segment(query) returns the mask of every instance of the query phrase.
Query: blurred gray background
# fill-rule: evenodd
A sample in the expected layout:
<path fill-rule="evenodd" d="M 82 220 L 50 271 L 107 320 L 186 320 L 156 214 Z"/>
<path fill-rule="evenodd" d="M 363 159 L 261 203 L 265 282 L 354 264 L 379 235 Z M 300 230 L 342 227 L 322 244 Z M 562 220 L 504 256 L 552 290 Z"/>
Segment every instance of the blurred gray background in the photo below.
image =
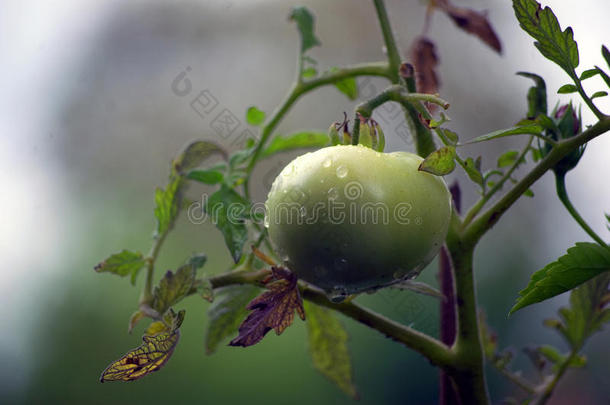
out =
<path fill-rule="evenodd" d="M 248 129 L 243 113 L 251 104 L 269 112 L 280 102 L 293 78 L 298 42 L 297 29 L 286 19 L 291 6 L 305 4 L 317 15 L 317 34 L 324 44 L 311 52 L 322 68 L 383 59 L 381 37 L 370 0 L 240 1 L 3 1 L 0 7 L 0 255 L 2 259 L 0 359 L 0 390 L 3 403 L 160 403 L 165 401 L 223 403 L 349 403 L 342 393 L 313 369 L 306 350 L 304 325 L 299 320 L 280 337 L 270 335 L 260 344 L 246 350 L 224 346 L 213 356 L 203 354 L 207 304 L 194 296 L 183 303 L 187 311 L 181 342 L 165 369 L 135 383 L 98 384 L 98 375 L 108 363 L 139 343 L 142 324 L 131 336 L 126 333 L 127 320 L 136 306 L 143 277 L 134 289 L 127 280 L 94 273 L 93 266 L 112 252 L 127 248 L 146 252 L 150 245 L 154 188 L 165 183 L 169 162 L 185 143 L 196 138 L 210 139 L 233 150 L 239 134 Z M 526 114 L 525 93 L 532 82 L 513 74 L 521 69 L 544 75 L 549 89 L 549 105 L 578 98 L 552 93 L 568 80 L 564 73 L 537 53 L 530 38 L 518 28 L 509 1 L 456 0 L 456 4 L 486 10 L 505 48 L 502 56 L 493 53 L 477 39 L 457 30 L 447 17 L 436 13 L 429 36 L 436 41 L 440 59 L 441 95 L 450 102 L 451 127 L 464 139 L 512 125 Z M 478 246 L 476 259 L 479 299 L 492 327 L 500 334 L 500 347 L 552 343 L 565 348 L 557 335 L 540 324 L 568 299 L 567 294 L 505 318 L 516 296 L 532 274 L 576 242 L 589 240 L 554 197 L 554 180 L 549 174 L 534 185 L 535 199 L 522 198 Z M 347 319 L 342 319 L 351 334 L 350 346 L 362 403 L 436 403 L 437 371 L 418 355 Z M 602 237 L 609 238 L 602 215 L 610 210 L 608 155 L 610 136 L 591 141 L 578 168 L 568 175 L 568 190 L 582 215 Z M 560 1 L 549 1 L 563 26 L 572 25 L 580 49 L 581 69 L 604 64 L 599 51 L 602 41 L 610 46 L 610 4 L 606 0 Z M 595 336 L 587 346 L 588 368 L 568 373 L 551 404 L 610 402 L 608 331 Z M 231 261 L 218 232 L 210 224 L 192 225 L 182 218 L 159 259 L 159 269 L 172 268 L 193 252 L 208 253 L 207 273 L 224 272 Z M 280 125 L 278 133 L 326 128 L 356 105 L 330 86 L 303 98 Z M 437 306 L 433 299 L 388 290 L 358 300 L 429 333 L 437 333 Z M 423 26 L 424 1 L 394 1 L 387 3 L 401 49 L 406 51 Z M 242 122 L 230 137 L 220 138 L 210 126 L 218 111 L 200 117 L 189 104 L 204 89 Z M 271 179 L 297 153 L 282 155 L 260 166 L 251 184 L 256 201 L 264 200 Z M 504 148 L 521 146 L 525 139 L 512 138 L 467 148 L 463 155 L 484 155 L 483 167 L 490 168 Z M 395 133 L 402 120 L 381 112 L 389 150 L 412 150 L 412 146 Z M 494 402 L 519 393 L 490 369 L 488 373 Z M 193 91 L 182 97 L 171 92 L 171 81 L 188 67 Z M 475 191 L 459 172 L 466 207 L 476 199 Z M 384 80 L 363 81 L 363 93 L 384 88 Z M 435 284 L 436 262 L 421 277 Z M 597 76 L 585 82 L 590 90 L 601 86 Z M 597 106 L 609 113 L 610 102 L 600 98 Z M 521 354 L 515 365 L 531 372 Z M 585 125 L 594 117 L 583 109 Z M 207 190 L 194 188 L 194 198 Z"/>

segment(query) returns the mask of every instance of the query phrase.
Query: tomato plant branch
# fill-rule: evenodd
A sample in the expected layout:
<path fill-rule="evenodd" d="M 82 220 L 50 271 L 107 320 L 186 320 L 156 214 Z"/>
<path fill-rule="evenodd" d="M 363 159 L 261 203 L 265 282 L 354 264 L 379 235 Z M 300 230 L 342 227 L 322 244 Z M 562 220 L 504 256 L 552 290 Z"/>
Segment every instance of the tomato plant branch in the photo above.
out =
<path fill-rule="evenodd" d="M 569 356 L 565 358 L 558 368 L 554 375 L 548 381 L 548 382 L 538 389 L 540 395 L 532 401 L 532 405 L 544 405 L 551 397 L 553 392 L 559 381 L 563 376 L 569 367 L 571 363 L 578 353 L 578 349 L 574 347 L 571 351 Z"/>
<path fill-rule="evenodd" d="M 377 76 L 390 78 L 390 71 L 387 63 L 383 62 L 372 63 L 349 66 L 337 70 L 333 72 L 324 74 L 319 77 L 309 80 L 301 82 L 297 82 L 293 84 L 288 94 L 283 101 L 273 113 L 261 130 L 261 137 L 256 146 L 247 168 L 247 174 L 250 174 L 258 161 L 266 143 L 279 123 L 299 98 L 303 95 L 319 87 L 336 83 L 338 81 L 348 78 L 362 76 Z"/>
<path fill-rule="evenodd" d="M 140 301 L 140 305 L 147 305 L 151 303 L 153 296 L 152 291 L 152 287 L 154 271 L 154 266 L 158 256 L 161 248 L 169 232 L 169 229 L 162 233 L 154 236 L 153 244 L 146 260 L 146 276 L 144 288 L 142 294 Z"/>
<path fill-rule="evenodd" d="M 471 244 L 475 244 L 500 218 L 513 203 L 536 181 L 541 177 L 564 157 L 572 151 L 598 136 L 610 130 L 610 116 L 605 116 L 595 124 L 580 134 L 574 137 L 560 141 L 538 165 L 536 166 L 499 200 L 496 203 L 464 229 L 464 240 Z"/>
<path fill-rule="evenodd" d="M 339 312 L 365 325 L 382 333 L 386 336 L 422 354 L 433 363 L 439 366 L 452 366 L 454 359 L 454 355 L 450 348 L 432 337 L 396 322 L 384 316 L 351 301 L 340 303 L 332 303 L 322 291 L 306 283 L 301 283 L 300 288 L 303 299 Z M 262 280 L 270 274 L 268 269 L 248 272 L 240 271 L 233 271 L 211 277 L 209 281 L 214 289 L 226 286 L 240 284 L 249 284 L 262 286 Z M 196 294 L 196 288 L 189 293 Z"/>
<path fill-rule="evenodd" d="M 570 75 L 574 82 L 576 86 L 578 92 L 589 108 L 596 116 L 600 120 L 604 118 L 605 116 L 595 105 L 590 97 L 586 93 L 582 85 L 581 81 L 574 70 Z"/>
<path fill-rule="evenodd" d="M 463 222 L 463 227 L 467 226 L 480 211 L 491 198 L 497 192 L 502 188 L 505 182 L 509 179 L 520 164 L 529 150 L 533 140 L 533 136 L 531 136 L 525 147 L 522 150 L 511 167 L 502 176 L 498 182 L 473 205 L 466 215 Z"/>
<path fill-rule="evenodd" d="M 456 340 L 453 347 L 456 357 L 455 368 L 448 370 L 451 377 L 455 382 L 461 402 L 465 404 L 489 404 L 489 398 L 485 379 L 484 364 L 484 357 L 479 327 L 473 266 L 473 259 L 474 245 L 465 244 L 460 235 L 456 230 L 459 219 L 454 219 L 450 227 L 446 242 L 453 264 L 457 306 L 457 327 Z M 454 213 L 454 217 L 458 215 Z"/>
<path fill-rule="evenodd" d="M 556 173 L 555 180 L 556 178 L 556 190 L 558 197 L 570 214 L 587 234 L 594 240 L 602 246 L 606 247 L 607 246 L 604 240 L 594 232 L 578 212 L 571 202 L 568 196 L 566 188 L 565 179 L 566 173 Z"/>
<path fill-rule="evenodd" d="M 489 363 L 491 363 L 494 367 L 496 369 L 507 379 L 512 382 L 521 389 L 529 394 L 536 394 L 536 387 L 528 381 L 519 375 L 511 371 L 505 367 L 501 367 L 493 361 Z"/>
<path fill-rule="evenodd" d="M 389 78 L 393 83 L 397 83 L 399 79 L 399 69 L 401 61 L 400 55 L 396 43 L 386 9 L 385 4 L 383 0 L 373 0 L 384 40 L 389 66 Z"/>

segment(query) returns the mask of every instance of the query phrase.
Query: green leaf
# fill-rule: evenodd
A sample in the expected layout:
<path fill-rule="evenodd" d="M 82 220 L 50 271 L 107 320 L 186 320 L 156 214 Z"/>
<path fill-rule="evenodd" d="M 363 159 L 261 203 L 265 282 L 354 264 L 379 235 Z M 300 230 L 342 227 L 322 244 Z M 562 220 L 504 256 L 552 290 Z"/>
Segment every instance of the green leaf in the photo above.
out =
<path fill-rule="evenodd" d="M 202 279 L 197 285 L 197 293 L 204 299 L 210 302 L 214 302 L 214 290 L 212 285 L 209 279 Z"/>
<path fill-rule="evenodd" d="M 572 77 L 575 75 L 573 70 L 579 65 L 579 57 L 577 44 L 573 38 L 573 33 L 570 26 L 562 32 L 558 21 L 552 10 L 548 7 L 542 9 L 539 3 L 534 0 L 513 0 L 513 7 L 521 28 L 536 40 L 535 45 L 543 56 L 557 64 Z"/>
<path fill-rule="evenodd" d="M 446 146 L 433 152 L 424 159 L 417 170 L 424 171 L 439 176 L 443 176 L 452 172 L 455 167 L 455 158 L 456 156 L 455 147 L 451 146 Z"/>
<path fill-rule="evenodd" d="M 602 247 L 598 244 L 581 242 L 569 249 L 565 255 L 533 274 L 527 287 L 519 293 L 520 296 L 511 310 L 509 315 L 524 307 L 553 297 L 574 288 L 599 274 L 610 270 L 610 249 Z"/>
<path fill-rule="evenodd" d="M 328 310 L 309 302 L 305 302 L 305 307 L 307 318 L 308 344 L 314 367 L 330 380 L 338 386 L 341 390 L 354 399 L 358 399 L 358 393 L 353 382 L 353 375 L 350 355 L 347 346 L 348 335 L 344 328 L 337 318 Z"/>
<path fill-rule="evenodd" d="M 453 131 L 450 130 L 445 128 L 439 128 L 438 127 L 437 132 L 441 132 L 442 134 L 451 145 L 455 145 L 459 142 L 459 138 L 458 134 Z"/>
<path fill-rule="evenodd" d="M 312 13 L 305 7 L 301 6 L 292 8 L 289 18 L 296 22 L 301 38 L 301 53 L 303 54 L 313 47 L 321 45 L 321 43 L 315 35 L 314 28 L 315 19 Z"/>
<path fill-rule="evenodd" d="M 610 322 L 610 308 L 607 308 L 609 301 L 608 297 L 610 280 L 610 273 L 606 272 L 585 283 L 573 290 L 570 296 L 570 307 L 559 309 L 561 320 L 549 320 L 544 323 L 558 330 L 563 336 L 573 349 L 579 350 L 582 346 L 588 337 L 601 329 L 605 323 Z"/>
<path fill-rule="evenodd" d="M 483 135 L 477 137 L 468 141 L 460 146 L 496 139 L 509 136 L 525 134 L 540 134 L 543 130 L 542 126 L 535 124 L 532 125 L 518 126 L 505 129 L 499 130 Z"/>
<path fill-rule="evenodd" d="M 527 98 L 528 102 L 528 110 L 527 117 L 534 118 L 541 114 L 547 115 L 547 102 L 546 85 L 544 79 L 540 76 L 536 74 L 527 72 L 517 72 L 518 75 L 532 79 L 536 84 L 528 90 Z"/>
<path fill-rule="evenodd" d="M 226 152 L 220 147 L 212 142 L 204 141 L 195 141 L 186 146 L 182 153 L 174 160 L 173 165 L 174 169 L 179 173 L 184 173 L 194 168 L 199 166 L 210 157 L 214 155 L 220 155 L 226 158 Z"/>
<path fill-rule="evenodd" d="M 307 148 L 318 148 L 326 146 L 329 142 L 329 138 L 327 134 L 315 131 L 304 131 L 285 136 L 275 136 L 267 148 L 263 151 L 262 156 L 264 158 L 268 157 L 276 153 L 291 150 Z"/>
<path fill-rule="evenodd" d="M 604 58 L 609 68 L 610 68 L 610 52 L 605 45 L 602 45 L 601 51 Z"/>
<path fill-rule="evenodd" d="M 558 89 L 557 93 L 560 94 L 567 94 L 577 92 L 578 90 L 576 86 L 571 84 L 565 84 Z"/>
<path fill-rule="evenodd" d="M 233 169 L 246 162 L 254 152 L 255 148 L 251 147 L 245 149 L 239 150 L 232 154 L 229 159 L 229 168 Z"/>
<path fill-rule="evenodd" d="M 599 92 L 595 92 L 591 97 L 591 99 L 597 98 L 600 97 L 604 97 L 608 95 L 609 94 L 605 91 L 597 91 Z"/>
<path fill-rule="evenodd" d="M 224 176 L 222 172 L 214 170 L 193 170 L 188 173 L 187 177 L 188 179 L 197 181 L 205 184 L 212 185 L 222 183 Z"/>
<path fill-rule="evenodd" d="M 402 290 L 407 290 L 415 292 L 421 294 L 437 298 L 444 299 L 444 295 L 437 289 L 425 283 L 412 280 L 405 280 L 398 283 L 390 285 L 394 288 Z"/>
<path fill-rule="evenodd" d="M 531 198 L 534 197 L 534 192 L 530 189 L 528 189 L 523 192 L 523 195 Z"/>
<path fill-rule="evenodd" d="M 335 82 L 334 84 L 337 89 L 345 95 L 351 100 L 356 100 L 358 96 L 358 89 L 357 82 L 355 78 L 351 77 L 352 78 L 346 78 Z M 328 73 L 333 73 L 339 70 L 336 66 L 329 69 Z"/>
<path fill-rule="evenodd" d="M 235 263 L 238 262 L 242 254 L 243 246 L 247 240 L 248 236 L 248 232 L 244 220 L 250 203 L 234 190 L 223 184 L 220 189 L 209 197 L 206 206 L 206 211 L 211 217 L 215 225 L 223 234 L 226 246 L 227 246 Z"/>
<path fill-rule="evenodd" d="M 600 70 L 597 68 L 592 68 L 594 69 L 590 69 L 583 71 L 580 77 L 580 81 L 585 80 L 594 76 L 600 73 Z"/>
<path fill-rule="evenodd" d="M 480 164 L 477 168 L 477 162 L 470 157 L 464 161 L 464 169 L 469 178 L 478 185 L 482 186 L 484 182 L 482 174 L 480 170 Z"/>
<path fill-rule="evenodd" d="M 188 259 L 187 264 L 190 264 L 194 266 L 196 270 L 202 268 L 205 264 L 207 261 L 207 256 L 204 254 L 195 254 Z"/>
<path fill-rule="evenodd" d="M 215 298 L 208 310 L 209 323 L 205 338 L 206 353 L 209 354 L 213 353 L 221 342 L 227 338 L 236 334 L 241 323 L 245 319 L 249 312 L 245 306 L 258 294 L 259 289 L 250 285 L 238 285 L 219 288 L 215 293 Z"/>
<path fill-rule="evenodd" d="M 552 346 L 548 345 L 544 345 L 537 348 L 538 352 L 541 354 L 548 360 L 552 363 L 555 364 L 563 362 L 565 360 L 565 356 L 561 355 L 558 350 Z"/>
<path fill-rule="evenodd" d="M 263 111 L 254 106 L 250 106 L 252 107 L 249 107 L 246 113 L 246 119 L 247 123 L 253 126 L 257 126 L 261 125 L 265 121 L 266 115 L 267 114 Z"/>
<path fill-rule="evenodd" d="M 182 177 L 176 176 L 170 181 L 165 190 L 157 187 L 155 194 L 155 198 L 156 206 L 154 210 L 154 214 L 158 221 L 157 232 L 159 235 L 164 233 L 170 229 L 178 213 L 180 205 L 181 196 L 179 191 L 182 183 Z"/>
<path fill-rule="evenodd" d="M 600 67 L 596 66 L 596 67 L 599 71 L 599 73 L 602 78 L 608 87 L 610 87 L 610 76 L 602 70 L 601 69 Z"/>
<path fill-rule="evenodd" d="M 519 156 L 519 152 L 515 150 L 511 150 L 504 153 L 498 158 L 497 165 L 500 168 L 513 165 L 518 157 Z"/>
<path fill-rule="evenodd" d="M 193 286 L 195 280 L 197 267 L 195 263 L 189 262 L 176 270 L 176 272 L 168 271 L 160 281 L 158 286 L 154 290 L 152 307 L 161 314 L 164 314 L 169 308 L 177 303 L 187 295 Z"/>
<path fill-rule="evenodd" d="M 128 333 L 131 333 L 139 321 L 146 317 L 146 314 L 140 310 L 137 310 L 131 315 L 128 326 Z"/>
<path fill-rule="evenodd" d="M 141 268 L 145 266 L 146 262 L 143 256 L 140 252 L 134 252 L 127 250 L 123 250 L 120 252 L 112 255 L 94 267 L 95 271 L 100 273 L 105 272 L 116 274 L 122 277 L 129 275 L 131 275 L 132 284 L 135 284 L 135 279 Z"/>
<path fill-rule="evenodd" d="M 314 77 L 317 75 L 317 70 L 313 67 L 307 67 L 309 68 L 305 68 L 302 72 L 302 78 L 306 79 Z"/>

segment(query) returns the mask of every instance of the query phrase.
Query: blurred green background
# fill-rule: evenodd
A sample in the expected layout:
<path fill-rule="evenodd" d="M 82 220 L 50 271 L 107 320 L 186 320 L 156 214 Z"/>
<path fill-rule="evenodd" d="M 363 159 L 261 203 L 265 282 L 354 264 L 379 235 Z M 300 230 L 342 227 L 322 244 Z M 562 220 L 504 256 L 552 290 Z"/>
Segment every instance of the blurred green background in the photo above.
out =
<path fill-rule="evenodd" d="M 207 303 L 193 296 L 179 306 L 188 310 L 181 339 L 172 359 L 163 370 L 137 382 L 99 384 L 98 376 L 108 363 L 139 344 L 143 325 L 127 335 L 127 322 L 136 305 L 143 278 L 134 289 L 127 280 L 94 272 L 92 267 L 109 254 L 127 248 L 147 252 L 153 227 L 153 189 L 165 183 L 169 162 L 185 143 L 196 138 L 210 139 L 234 150 L 239 134 L 247 128 L 243 113 L 251 104 L 270 112 L 279 102 L 293 78 L 298 35 L 286 16 L 293 5 L 305 4 L 317 14 L 317 33 L 324 46 L 312 50 L 322 69 L 343 64 L 383 59 L 381 37 L 370 0 L 240 1 L 66 1 L 4 1 L 0 7 L 0 89 L 0 196 L 1 318 L 4 328 L 0 338 L 0 402 L 5 403 L 290 403 L 336 404 L 353 402 L 313 369 L 307 353 L 304 324 L 299 320 L 280 337 L 270 334 L 261 343 L 248 349 L 224 347 L 207 357 L 203 348 Z M 546 78 L 551 106 L 570 97 L 553 95 L 553 90 L 568 81 L 563 72 L 542 58 L 515 22 L 509 1 L 467 0 L 460 5 L 486 10 L 505 48 L 501 57 L 458 29 L 443 15 L 434 15 L 430 37 L 436 41 L 441 62 L 442 96 L 451 102 L 451 126 L 463 139 L 512 125 L 525 114 L 525 94 L 531 83 L 513 74 L 520 70 L 537 72 Z M 588 240 L 554 197 L 553 179 L 548 175 L 534 186 L 535 199 L 522 199 L 480 244 L 476 257 L 479 300 L 503 347 L 550 343 L 566 348 L 556 335 L 540 324 L 567 301 L 567 294 L 505 318 L 513 300 L 532 272 L 559 256 L 576 241 Z M 350 320 L 342 319 L 349 332 L 355 373 L 363 404 L 396 403 L 432 404 L 437 402 L 437 371 L 419 355 Z M 610 138 L 591 141 L 579 167 L 567 177 L 574 203 L 597 232 L 608 238 L 602 215 L 610 210 L 610 189 L 607 182 Z M 587 346 L 588 368 L 568 372 L 551 404 L 610 403 L 608 330 L 594 337 Z M 599 45 L 610 38 L 607 0 L 587 0 L 579 2 L 549 1 L 563 25 L 572 25 L 580 48 L 582 68 L 602 64 Z M 210 274 L 224 271 L 231 261 L 218 232 L 209 224 L 195 225 L 182 218 L 163 249 L 157 269 L 173 268 L 192 253 L 205 252 L 210 259 L 204 270 Z M 435 299 L 386 290 L 357 299 L 393 318 L 433 334 L 439 332 Z M 307 128 L 324 129 L 356 105 L 331 87 L 305 97 L 280 125 L 280 134 Z M 424 2 L 387 1 L 401 49 L 406 50 L 423 27 Z M 263 201 L 274 175 L 296 155 L 283 155 L 260 166 L 251 182 L 255 200 Z M 398 135 L 401 119 L 388 110 L 377 116 L 387 136 L 389 150 L 412 150 L 412 144 Z M 490 167 L 503 149 L 520 145 L 523 140 L 511 139 L 471 147 L 466 153 L 484 155 L 484 167 Z M 220 107 L 229 109 L 241 122 L 234 134 L 224 138 L 217 135 L 211 125 Z M 199 116 L 189 104 L 204 89 L 220 104 L 211 115 Z M 490 369 L 488 373 L 494 402 L 519 393 Z M 171 91 L 172 80 L 188 67 L 193 91 L 184 97 Z M 383 80 L 360 81 L 364 95 L 383 88 Z M 475 200 L 474 190 L 458 172 L 467 206 Z M 435 284 L 436 261 L 422 275 L 423 280 Z M 522 353 L 514 364 L 532 375 Z M 192 187 L 190 197 L 196 199 L 209 190 Z M 598 106 L 607 113 L 610 103 L 600 99 Z M 597 77 L 586 82 L 592 88 L 600 84 Z M 585 112 L 584 123 L 592 123 L 592 116 Z"/>

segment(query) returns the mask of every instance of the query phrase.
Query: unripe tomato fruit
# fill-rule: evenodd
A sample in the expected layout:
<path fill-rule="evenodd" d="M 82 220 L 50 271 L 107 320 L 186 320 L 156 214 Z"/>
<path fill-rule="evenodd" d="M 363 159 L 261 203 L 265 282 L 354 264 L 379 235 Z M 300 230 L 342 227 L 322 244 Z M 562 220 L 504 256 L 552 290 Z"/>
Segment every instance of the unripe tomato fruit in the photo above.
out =
<path fill-rule="evenodd" d="M 423 158 L 407 152 L 381 153 L 360 145 L 341 145 L 324 148 L 298 157 L 286 166 L 274 181 L 266 202 L 265 224 L 268 228 L 270 238 L 285 265 L 300 278 L 325 290 L 332 301 L 340 301 L 349 294 L 372 290 L 416 276 L 437 254 L 446 237 L 451 213 L 451 196 L 443 179 L 417 169 Z"/>

